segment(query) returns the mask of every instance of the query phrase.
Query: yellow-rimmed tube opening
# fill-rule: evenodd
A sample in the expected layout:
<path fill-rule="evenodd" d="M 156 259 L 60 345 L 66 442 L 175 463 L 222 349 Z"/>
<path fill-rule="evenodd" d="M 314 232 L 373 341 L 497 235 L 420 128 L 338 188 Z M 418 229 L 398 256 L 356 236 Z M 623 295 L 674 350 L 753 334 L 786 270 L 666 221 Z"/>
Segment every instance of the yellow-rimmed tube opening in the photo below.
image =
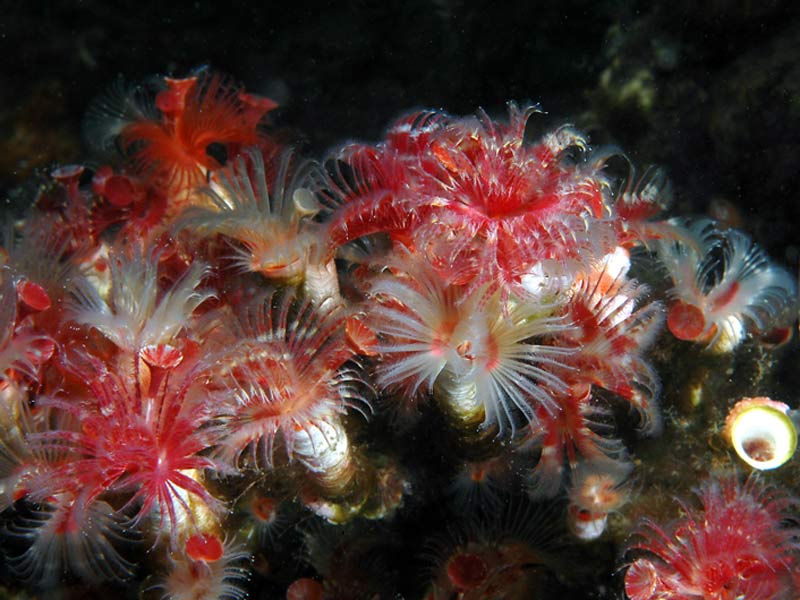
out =
<path fill-rule="evenodd" d="M 726 420 L 725 434 L 738 456 L 754 469 L 767 470 L 778 468 L 787 462 L 795 452 L 797 444 L 797 429 L 789 414 L 789 407 L 783 403 L 763 398 L 743 398 L 731 410 Z"/>

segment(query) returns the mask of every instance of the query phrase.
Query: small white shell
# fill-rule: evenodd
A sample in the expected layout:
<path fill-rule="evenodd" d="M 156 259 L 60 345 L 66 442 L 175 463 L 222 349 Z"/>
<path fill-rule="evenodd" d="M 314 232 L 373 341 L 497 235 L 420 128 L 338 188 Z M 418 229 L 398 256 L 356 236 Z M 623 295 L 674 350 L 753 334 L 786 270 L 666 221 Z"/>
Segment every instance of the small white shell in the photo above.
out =
<path fill-rule="evenodd" d="M 739 457 L 753 468 L 760 470 L 768 470 L 780 467 L 793 456 L 797 445 L 797 429 L 789 415 L 789 406 L 766 398 L 743 398 L 733 407 L 726 420 L 725 433 Z"/>

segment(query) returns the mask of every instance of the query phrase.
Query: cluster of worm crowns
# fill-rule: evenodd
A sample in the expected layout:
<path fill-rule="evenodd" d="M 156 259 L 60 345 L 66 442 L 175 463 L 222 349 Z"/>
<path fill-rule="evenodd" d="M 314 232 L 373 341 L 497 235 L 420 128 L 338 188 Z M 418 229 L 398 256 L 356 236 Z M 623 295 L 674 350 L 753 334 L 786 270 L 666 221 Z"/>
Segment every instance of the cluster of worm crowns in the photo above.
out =
<path fill-rule="evenodd" d="M 620 179 L 606 173 L 613 151 L 591 150 L 581 132 L 566 126 L 526 141 L 526 125 L 537 109 L 509 104 L 507 118 L 453 117 L 441 111 L 417 112 L 396 120 L 379 144 L 345 144 L 316 164 L 299 158 L 267 124 L 276 103 L 246 92 L 224 77 L 203 70 L 183 79 L 161 78 L 139 86 L 120 82 L 91 105 L 84 128 L 95 163 L 56 168 L 23 218 L 4 227 L 0 280 L 0 486 L 6 577 L 43 592 L 70 584 L 96 589 L 137 581 L 145 597 L 187 599 L 258 597 L 256 581 L 293 599 L 393 597 L 398 580 L 369 547 L 375 529 L 444 500 L 476 518 L 437 546 L 417 586 L 423 598 L 528 598 L 532 590 L 560 585 L 557 552 L 545 531 L 560 522 L 564 534 L 588 544 L 604 535 L 609 516 L 629 501 L 635 469 L 613 415 L 627 412 L 642 436 L 658 435 L 660 382 L 647 353 L 661 334 L 702 345 L 712 352 L 730 352 L 746 339 L 787 330 L 794 315 L 795 282 L 744 234 L 703 219 L 666 220 L 667 185 L 658 170 Z M 624 580 L 630 598 L 705 598 L 702 577 L 717 577 L 723 590 L 733 580 L 744 596 L 721 592 L 713 598 L 777 598 L 795 582 L 797 534 L 784 526 L 791 503 L 769 487 L 712 481 L 701 494 L 705 511 L 727 515 L 710 529 L 699 511 L 685 507 L 687 525 L 643 525 Z M 691 555 L 705 551 L 744 553 L 723 572 Z M 729 524 L 744 515 L 763 536 L 748 554 L 752 536 L 731 534 Z M 656 265 L 654 292 L 631 275 L 639 259 Z M 444 457 L 419 467 L 415 448 Z M 530 506 L 556 506 L 545 519 Z M 430 484 L 430 473 L 446 473 L 446 483 Z"/>

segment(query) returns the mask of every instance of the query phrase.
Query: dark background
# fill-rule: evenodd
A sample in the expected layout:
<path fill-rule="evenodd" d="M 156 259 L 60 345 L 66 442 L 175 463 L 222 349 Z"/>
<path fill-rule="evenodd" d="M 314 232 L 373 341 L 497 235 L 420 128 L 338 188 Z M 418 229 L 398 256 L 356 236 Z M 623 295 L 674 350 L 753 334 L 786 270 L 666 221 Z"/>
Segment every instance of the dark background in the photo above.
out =
<path fill-rule="evenodd" d="M 198 2 L 182 10 L 165 1 L 122 4 L 91 0 L 21 9 L 8 2 L 0 20 L 3 61 L 0 65 L 0 193 L 5 200 L 25 204 L 29 190 L 19 185 L 55 164 L 84 161 L 79 125 L 88 103 L 120 74 L 133 83 L 157 74 L 182 75 L 205 63 L 240 80 L 249 91 L 269 95 L 282 104 L 274 119 L 313 158 L 346 139 L 377 140 L 390 121 L 408 109 L 430 107 L 468 115 L 480 107 L 501 116 L 508 100 L 539 102 L 548 115 L 531 119 L 533 135 L 553 125 L 571 121 L 588 132 L 595 144 L 617 143 L 640 168 L 654 163 L 665 168 L 674 185 L 677 213 L 730 212 L 778 258 L 794 266 L 798 259 L 794 230 L 798 209 L 800 133 L 800 11 L 792 0 L 752 1 L 701 0 L 568 2 L 435 0 L 315 3 L 304 0 L 280 3 Z"/>

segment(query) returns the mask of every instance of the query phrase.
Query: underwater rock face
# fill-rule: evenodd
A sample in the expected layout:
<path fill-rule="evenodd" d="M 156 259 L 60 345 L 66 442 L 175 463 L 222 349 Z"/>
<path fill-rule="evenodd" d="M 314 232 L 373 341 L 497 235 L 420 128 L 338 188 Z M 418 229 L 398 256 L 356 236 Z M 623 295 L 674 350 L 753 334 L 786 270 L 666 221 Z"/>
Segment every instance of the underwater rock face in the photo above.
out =
<path fill-rule="evenodd" d="M 0 276 L 0 493 L 8 543 L 6 583 L 46 594 L 63 586 L 85 586 L 93 593 L 119 586 L 166 598 L 311 597 L 527 598 L 531 594 L 585 593 L 615 584 L 612 548 L 635 529 L 632 520 L 660 506 L 647 489 L 638 498 L 638 477 L 666 485 L 683 455 L 652 457 L 659 440 L 703 441 L 690 427 L 722 428 L 721 403 L 704 399 L 702 381 L 741 352 L 792 328 L 797 313 L 795 280 L 746 235 L 706 219 L 666 219 L 670 188 L 656 168 L 615 178 L 607 167 L 617 152 L 591 148 L 585 134 L 568 125 L 531 137 L 536 108 L 509 103 L 507 121 L 421 110 L 399 118 L 378 144 L 350 142 L 313 164 L 286 147 L 268 121 L 276 102 L 248 92 L 219 74 L 203 69 L 184 78 L 158 78 L 141 85 L 119 82 L 90 106 L 85 129 L 103 162 L 95 169 L 74 165 L 55 169 L 21 221 L 6 227 Z M 667 598 L 705 584 L 683 582 L 681 548 L 648 538 L 635 547 L 659 559 L 635 558 L 623 582 L 630 598 Z M 781 565 L 796 562 L 796 546 L 777 522 L 797 517 L 794 503 L 766 506 L 775 538 L 737 537 L 718 551 L 750 556 L 775 540 Z M 660 403 L 664 378 L 674 392 L 696 375 L 667 368 L 683 354 L 701 372 L 692 406 L 708 410 L 703 418 L 663 412 Z M 767 492 L 733 482 L 705 485 L 704 511 L 732 503 L 751 517 Z M 776 598 L 795 582 L 768 559 L 742 588 Z M 712 452 L 720 467 L 733 468 L 724 445 Z"/>

